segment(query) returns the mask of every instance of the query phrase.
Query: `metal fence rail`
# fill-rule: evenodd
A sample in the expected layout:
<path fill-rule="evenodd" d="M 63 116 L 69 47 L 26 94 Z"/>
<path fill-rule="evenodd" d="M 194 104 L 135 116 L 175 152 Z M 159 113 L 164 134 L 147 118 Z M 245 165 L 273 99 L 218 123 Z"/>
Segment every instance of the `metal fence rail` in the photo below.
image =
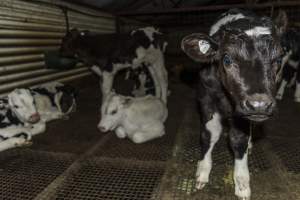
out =
<path fill-rule="evenodd" d="M 67 9 L 68 16 L 69 20 L 70 28 L 87 29 L 96 33 L 112 33 L 116 32 L 116 21 L 114 16 L 106 13 L 70 3 L 66 3 L 61 1 L 45 0 L 37 1 L 33 0 L 29 1 L 21 0 L 1 0 L 0 5 L 0 93 L 8 91 L 16 87 L 29 86 L 55 80 L 68 80 L 89 75 L 90 73 L 87 68 L 82 65 L 78 65 L 73 70 L 67 71 L 54 70 L 45 68 L 44 55 L 45 51 L 58 50 L 62 38 L 66 31 L 66 23 L 63 9 Z"/>

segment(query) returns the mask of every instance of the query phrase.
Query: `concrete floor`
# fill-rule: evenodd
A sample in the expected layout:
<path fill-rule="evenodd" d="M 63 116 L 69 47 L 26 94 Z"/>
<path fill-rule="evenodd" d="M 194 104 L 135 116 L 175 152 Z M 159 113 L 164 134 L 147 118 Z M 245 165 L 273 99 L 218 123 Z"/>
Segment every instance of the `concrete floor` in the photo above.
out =
<path fill-rule="evenodd" d="M 202 191 L 194 191 L 194 178 L 196 163 L 199 156 L 199 119 L 194 100 L 194 91 L 181 83 L 175 82 L 171 83 L 170 88 L 172 92 L 169 98 L 169 117 L 166 123 L 167 134 L 163 138 L 157 139 L 141 145 L 137 145 L 126 139 L 120 140 L 112 133 L 105 134 L 98 131 L 96 126 L 100 118 L 99 110 L 100 100 L 99 84 L 93 76 L 73 84 L 79 89 L 78 110 L 72 114 L 69 120 L 52 122 L 48 124 L 47 132 L 34 138 L 32 146 L 5 151 L 0 153 L 0 200 L 24 200 L 31 199 L 40 200 L 47 199 L 51 200 L 58 199 L 120 199 L 125 200 L 164 199 L 199 199 L 203 200 L 208 199 L 221 200 L 236 199 L 233 194 L 232 169 L 232 157 L 227 147 L 226 138 L 222 138 L 213 152 L 214 165 L 210 184 Z M 249 160 L 253 200 L 295 200 L 300 199 L 300 135 L 300 104 L 296 104 L 289 99 L 289 95 L 280 104 L 280 115 L 268 123 L 263 130 L 258 130 L 254 148 Z"/>

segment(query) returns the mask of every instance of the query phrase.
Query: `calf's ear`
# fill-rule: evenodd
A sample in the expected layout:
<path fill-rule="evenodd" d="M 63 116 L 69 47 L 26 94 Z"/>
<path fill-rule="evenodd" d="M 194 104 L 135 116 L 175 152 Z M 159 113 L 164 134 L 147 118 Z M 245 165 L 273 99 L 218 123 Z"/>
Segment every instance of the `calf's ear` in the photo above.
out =
<path fill-rule="evenodd" d="M 274 21 L 275 22 L 275 26 L 276 30 L 277 31 L 279 35 L 281 35 L 286 32 L 288 24 L 288 18 L 286 12 L 282 10 L 279 10 L 279 12 L 277 16 Z"/>
<path fill-rule="evenodd" d="M 198 62 L 208 62 L 213 59 L 215 58 L 213 57 L 217 54 L 218 46 L 218 45 L 212 38 L 205 34 L 198 33 L 194 33 L 183 38 L 181 43 L 181 47 L 182 49 L 189 57 Z"/>

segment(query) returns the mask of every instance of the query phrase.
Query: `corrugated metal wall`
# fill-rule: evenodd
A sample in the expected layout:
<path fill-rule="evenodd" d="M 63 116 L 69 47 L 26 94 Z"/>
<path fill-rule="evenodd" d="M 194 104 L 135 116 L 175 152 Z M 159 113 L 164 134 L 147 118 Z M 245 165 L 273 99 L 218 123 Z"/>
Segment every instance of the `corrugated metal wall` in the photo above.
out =
<path fill-rule="evenodd" d="M 45 68 L 44 52 L 48 50 L 57 50 L 65 33 L 66 28 L 65 23 L 65 17 L 61 8 L 53 4 L 58 4 L 70 8 L 68 12 L 70 27 L 75 27 L 79 29 L 87 29 L 93 32 L 102 33 L 112 33 L 116 32 L 115 17 L 111 15 L 87 8 L 55 0 L 25 1 L 27 0 L 1 0 L 0 3 L 0 93 L 4 93 L 17 87 L 34 85 L 55 80 L 62 80 L 66 81 L 92 74 L 86 67 L 79 65 L 74 69 L 65 71 L 61 71 Z"/>

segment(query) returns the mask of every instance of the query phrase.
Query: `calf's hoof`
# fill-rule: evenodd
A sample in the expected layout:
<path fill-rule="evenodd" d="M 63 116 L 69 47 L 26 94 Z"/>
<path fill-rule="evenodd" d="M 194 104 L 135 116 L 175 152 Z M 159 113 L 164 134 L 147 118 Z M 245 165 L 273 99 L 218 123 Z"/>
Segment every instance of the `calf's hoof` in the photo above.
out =
<path fill-rule="evenodd" d="M 203 161 L 199 161 L 197 166 L 196 179 L 196 189 L 201 190 L 204 188 L 209 181 L 209 178 L 210 168 L 205 161 L 201 160 Z"/>
<path fill-rule="evenodd" d="M 241 200 L 250 200 L 251 191 L 250 189 L 249 182 L 245 179 L 241 177 L 237 177 L 235 180 L 235 195 Z"/>
<path fill-rule="evenodd" d="M 208 182 L 198 182 L 197 180 L 196 184 L 196 188 L 197 190 L 201 190 L 205 187 Z"/>

